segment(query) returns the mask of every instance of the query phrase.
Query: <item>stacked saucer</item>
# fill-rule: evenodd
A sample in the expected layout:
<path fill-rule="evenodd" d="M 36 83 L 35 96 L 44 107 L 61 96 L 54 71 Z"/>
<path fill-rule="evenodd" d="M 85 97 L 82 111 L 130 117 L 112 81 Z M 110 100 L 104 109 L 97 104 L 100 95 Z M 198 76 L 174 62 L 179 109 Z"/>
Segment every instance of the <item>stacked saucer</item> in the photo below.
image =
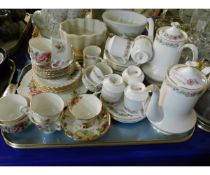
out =
<path fill-rule="evenodd" d="M 76 65 L 74 61 L 72 60 L 68 61 L 64 62 L 66 63 L 59 64 L 61 63 L 50 64 L 46 66 L 40 66 L 35 63 L 33 64 L 32 65 L 33 72 L 39 77 L 45 79 L 55 79 L 66 76 L 66 75 L 71 74 L 75 71 L 76 67 Z"/>
<path fill-rule="evenodd" d="M 53 93 L 63 92 L 74 88 L 77 87 L 77 86 L 80 81 L 82 73 L 81 70 L 81 66 L 76 61 L 74 71 L 71 71 L 67 74 L 65 76 L 59 77 L 55 79 L 48 79 L 39 77 L 34 71 L 33 74 L 33 78 L 35 85 L 41 89 L 45 92 L 55 92 Z M 68 65 L 69 69 L 72 69 L 71 66 L 72 65 Z"/>

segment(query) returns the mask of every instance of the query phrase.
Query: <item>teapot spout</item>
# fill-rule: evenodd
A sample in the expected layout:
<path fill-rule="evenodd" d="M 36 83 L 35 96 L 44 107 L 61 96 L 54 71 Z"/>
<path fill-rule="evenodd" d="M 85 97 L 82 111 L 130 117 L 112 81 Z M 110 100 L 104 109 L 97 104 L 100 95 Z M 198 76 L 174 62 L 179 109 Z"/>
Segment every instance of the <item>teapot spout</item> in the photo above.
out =
<path fill-rule="evenodd" d="M 160 91 L 157 85 L 151 85 L 152 87 L 151 91 L 153 92 L 150 101 L 146 110 L 146 115 L 148 119 L 152 122 L 160 122 L 163 118 L 164 114 L 161 106 L 159 106 L 159 101 Z"/>

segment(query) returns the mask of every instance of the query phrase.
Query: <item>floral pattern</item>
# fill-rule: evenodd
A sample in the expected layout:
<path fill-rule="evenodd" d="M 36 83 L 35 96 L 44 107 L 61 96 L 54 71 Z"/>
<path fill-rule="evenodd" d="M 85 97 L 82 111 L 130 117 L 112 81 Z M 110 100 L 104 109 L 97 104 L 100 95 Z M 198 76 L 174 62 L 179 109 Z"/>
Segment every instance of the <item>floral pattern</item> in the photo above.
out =
<path fill-rule="evenodd" d="M 58 44 L 57 42 L 55 46 L 57 53 L 61 53 L 65 51 L 65 47 L 63 43 L 62 42 L 58 42 Z"/>
<path fill-rule="evenodd" d="M 169 82 L 169 80 L 166 80 L 166 84 L 174 90 L 172 91 L 175 91 L 186 96 L 187 97 L 193 97 L 199 95 L 203 92 L 203 90 L 195 91 L 191 92 L 180 88 L 178 87 L 177 87 Z M 190 84 L 194 83 L 192 84 L 196 83 L 192 80 L 189 80 L 188 83 Z"/>
<path fill-rule="evenodd" d="M 33 96 L 43 93 L 43 92 L 40 88 L 36 87 L 36 86 L 33 80 L 28 84 L 29 91 L 32 96 Z"/>
<path fill-rule="evenodd" d="M 103 135 L 107 132 L 110 126 L 110 115 L 107 111 L 103 110 L 96 120 L 95 124 L 91 127 L 87 128 L 85 128 L 79 125 L 76 125 L 76 120 L 66 113 L 66 114 L 63 118 L 63 122 L 62 126 L 66 135 L 77 141 L 92 141 L 97 139 Z"/>
<path fill-rule="evenodd" d="M 37 63 L 41 63 L 46 62 L 44 63 L 50 62 L 51 58 L 51 52 L 44 52 L 46 53 L 42 53 L 42 54 L 37 56 L 36 59 Z"/>
<path fill-rule="evenodd" d="M 27 127 L 32 123 L 28 120 L 25 121 L 20 123 L 13 126 L 8 126 L 2 127 L 2 131 L 4 132 L 11 133 L 15 133 L 20 132 L 27 128 Z"/>
<path fill-rule="evenodd" d="M 157 35 L 155 39 L 157 41 L 163 45 L 170 47 L 172 47 L 176 48 L 180 45 L 179 44 L 175 42 L 175 43 L 164 41 L 166 40 L 162 39 Z"/>
<path fill-rule="evenodd" d="M 76 105 L 82 97 L 83 96 L 76 95 L 78 96 L 73 97 L 70 102 L 69 104 L 69 108 L 72 109 L 72 107 Z"/>

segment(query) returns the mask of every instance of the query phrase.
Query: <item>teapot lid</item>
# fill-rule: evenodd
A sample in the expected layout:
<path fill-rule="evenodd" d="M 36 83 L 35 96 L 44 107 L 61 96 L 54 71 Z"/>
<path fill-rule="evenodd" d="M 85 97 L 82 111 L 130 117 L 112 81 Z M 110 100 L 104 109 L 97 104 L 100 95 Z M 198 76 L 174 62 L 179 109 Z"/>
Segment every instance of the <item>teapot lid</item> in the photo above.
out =
<path fill-rule="evenodd" d="M 169 76 L 172 81 L 177 85 L 184 88 L 194 90 L 201 89 L 206 86 L 207 82 L 207 79 L 204 73 L 203 73 L 196 68 L 195 69 L 195 64 L 197 64 L 197 62 L 188 62 L 185 64 L 180 64 L 173 66 L 169 72 Z"/>
<path fill-rule="evenodd" d="M 159 35 L 164 39 L 175 42 L 178 42 L 183 41 L 187 39 L 187 34 L 185 32 L 178 28 L 181 25 L 177 22 L 172 22 L 170 28 L 169 26 L 165 27 L 164 27 L 159 31 Z"/>

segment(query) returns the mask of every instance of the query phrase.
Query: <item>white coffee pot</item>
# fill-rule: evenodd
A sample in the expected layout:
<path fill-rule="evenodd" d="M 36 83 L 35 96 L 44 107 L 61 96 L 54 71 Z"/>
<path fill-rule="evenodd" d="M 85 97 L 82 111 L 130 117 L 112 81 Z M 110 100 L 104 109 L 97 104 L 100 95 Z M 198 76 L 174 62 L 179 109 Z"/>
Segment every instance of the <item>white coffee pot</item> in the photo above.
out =
<path fill-rule="evenodd" d="M 193 109 L 197 101 L 202 94 L 208 89 L 209 85 L 209 78 L 205 77 L 210 73 L 210 67 L 207 67 L 200 71 L 200 70 L 196 68 L 197 62 L 191 62 L 189 61 L 185 64 L 177 64 L 167 71 L 167 73 L 160 90 L 155 84 L 152 89 L 153 93 L 149 103 L 146 110 L 146 114 L 149 120 L 154 127 L 168 134 L 177 134 L 186 132 L 190 130 L 195 126 L 196 120 L 196 115 Z"/>
<path fill-rule="evenodd" d="M 192 44 L 184 44 L 187 42 L 188 38 L 187 33 L 178 28 L 179 24 L 179 23 L 175 22 L 171 22 L 171 26 L 166 26 L 162 27 L 157 30 L 155 39 L 153 43 L 153 57 L 151 61 L 143 65 L 142 68 L 144 72 L 148 78 L 158 82 L 162 82 L 163 81 L 166 74 L 168 68 L 174 65 L 179 63 L 179 60 L 181 56 L 181 54 L 184 48 L 188 48 L 192 51 L 193 55 L 192 61 L 196 61 L 198 57 L 198 51 L 196 46 Z"/>

